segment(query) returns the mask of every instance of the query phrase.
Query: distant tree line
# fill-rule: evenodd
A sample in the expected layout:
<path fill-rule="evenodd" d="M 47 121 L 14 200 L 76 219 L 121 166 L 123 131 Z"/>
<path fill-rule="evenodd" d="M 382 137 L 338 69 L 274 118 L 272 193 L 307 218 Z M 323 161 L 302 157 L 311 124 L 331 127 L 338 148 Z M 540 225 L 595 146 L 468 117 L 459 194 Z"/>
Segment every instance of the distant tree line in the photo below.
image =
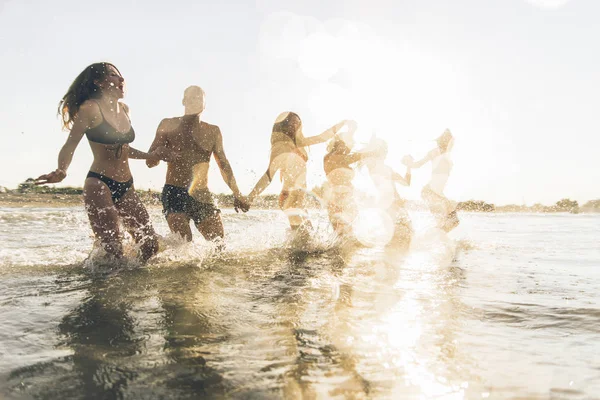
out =
<path fill-rule="evenodd" d="M 582 207 L 580 207 L 577 201 L 566 198 L 560 200 L 553 205 L 548 206 L 537 203 L 532 206 L 510 204 L 508 205 L 499 206 L 481 201 L 476 201 L 472 200 L 464 202 L 458 203 L 457 209 L 466 211 L 489 212 L 529 212 L 546 213 L 561 212 L 578 213 L 581 211 L 600 211 L 600 200 L 595 200 L 588 202 Z"/>
<path fill-rule="evenodd" d="M 459 202 L 457 206 L 457 210 L 461 211 L 482 212 L 493 212 L 497 209 L 494 204 L 487 203 L 483 201 L 470 200 L 463 202 Z"/>
<path fill-rule="evenodd" d="M 471 200 L 457 203 L 457 210 L 473 212 L 536 212 L 541 213 L 564 212 L 574 213 L 585 212 L 600 212 L 600 199 L 589 201 L 580 207 L 576 200 L 564 198 L 549 206 L 537 203 L 532 206 L 510 204 L 499 206 L 480 200 Z M 43 185 L 35 185 L 32 177 L 18 185 L 17 189 L 11 190 L 1 187 L 0 193 L 45 193 L 57 195 L 82 195 L 84 189 L 71 187 L 55 187 Z M 254 208 L 278 208 L 279 195 L 271 194 L 261 196 L 255 200 Z M 322 187 L 316 187 L 306 196 L 307 208 L 322 208 L 319 198 L 323 196 Z M 136 190 L 143 201 L 152 204 L 160 204 L 161 192 L 149 190 Z M 215 199 L 220 207 L 233 207 L 234 199 L 233 194 L 214 194 Z"/>
<path fill-rule="evenodd" d="M 19 184 L 15 192 L 22 193 L 46 193 L 64 195 L 79 195 L 83 194 L 83 188 L 65 187 L 52 187 L 44 185 L 34 185 L 35 180 L 32 178 L 28 178 L 27 180 Z"/>

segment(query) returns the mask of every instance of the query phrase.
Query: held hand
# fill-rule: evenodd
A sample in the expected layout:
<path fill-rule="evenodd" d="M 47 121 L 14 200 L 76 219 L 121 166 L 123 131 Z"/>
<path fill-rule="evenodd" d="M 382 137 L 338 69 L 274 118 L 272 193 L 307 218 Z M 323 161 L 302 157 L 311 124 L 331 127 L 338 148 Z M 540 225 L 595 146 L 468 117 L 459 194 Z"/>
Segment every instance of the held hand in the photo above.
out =
<path fill-rule="evenodd" d="M 343 120 L 334 125 L 333 129 L 334 134 L 337 134 L 343 127 L 347 125 L 349 120 Z"/>
<path fill-rule="evenodd" d="M 146 165 L 150 168 L 152 168 L 156 166 L 160 163 L 160 159 L 154 152 L 148 154 L 148 158 L 145 161 Z"/>
<path fill-rule="evenodd" d="M 160 160 L 167 162 L 175 162 L 179 160 L 180 156 L 170 149 L 165 146 L 159 146 L 150 154 L 153 160 L 159 161 Z"/>
<path fill-rule="evenodd" d="M 36 185 L 40 185 L 52 183 L 57 183 L 63 181 L 66 176 L 66 172 L 62 170 L 58 169 L 57 170 L 50 172 L 52 173 L 42 175 L 35 179 L 34 184 Z"/>
<path fill-rule="evenodd" d="M 401 162 L 405 165 L 410 168 L 414 164 L 414 160 L 412 156 L 411 155 L 407 155 L 403 157 Z"/>
<path fill-rule="evenodd" d="M 234 208 L 236 212 L 240 212 L 238 211 L 240 210 L 245 213 L 250 209 L 250 204 L 247 200 L 247 199 L 242 196 L 234 198 Z"/>
<path fill-rule="evenodd" d="M 345 123 L 348 129 L 348 133 L 353 134 L 357 129 L 357 122 L 354 120 L 346 120 Z"/>

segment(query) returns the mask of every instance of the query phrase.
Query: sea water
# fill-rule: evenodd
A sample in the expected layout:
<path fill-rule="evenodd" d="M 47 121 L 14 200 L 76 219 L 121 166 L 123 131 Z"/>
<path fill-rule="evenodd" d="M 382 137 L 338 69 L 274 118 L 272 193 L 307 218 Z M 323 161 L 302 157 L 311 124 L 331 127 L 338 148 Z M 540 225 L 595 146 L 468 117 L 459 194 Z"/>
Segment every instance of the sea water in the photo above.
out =
<path fill-rule="evenodd" d="M 220 254 L 196 232 L 192 244 L 171 236 L 159 209 L 150 209 L 151 219 L 161 238 L 161 253 L 143 267 L 134 262 L 106 266 L 91 257 L 93 239 L 83 207 L 66 208 L 0 208 L 0 399 L 195 399 L 199 398 L 314 399 L 328 398 L 413 399 L 600 399 L 600 312 L 598 294 L 600 283 L 600 215 L 540 214 L 460 214 L 461 225 L 449 235 L 435 229 L 431 217 L 425 212 L 410 212 L 416 234 L 408 252 L 377 241 L 356 246 L 334 240 L 325 213 L 310 211 L 315 231 L 306 249 L 291 244 L 285 216 L 279 210 L 252 210 L 245 215 L 223 210 L 227 249 Z"/>

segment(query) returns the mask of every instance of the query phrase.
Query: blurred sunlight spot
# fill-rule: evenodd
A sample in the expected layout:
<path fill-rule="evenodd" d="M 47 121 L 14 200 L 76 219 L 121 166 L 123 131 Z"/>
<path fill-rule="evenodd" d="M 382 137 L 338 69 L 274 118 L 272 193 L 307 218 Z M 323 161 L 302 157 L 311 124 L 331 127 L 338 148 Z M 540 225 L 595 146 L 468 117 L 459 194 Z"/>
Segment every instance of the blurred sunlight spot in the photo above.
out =
<path fill-rule="evenodd" d="M 359 211 L 356 219 L 353 224 L 353 231 L 355 236 L 363 245 L 371 247 L 387 244 L 392 238 L 394 231 L 394 223 L 387 213 L 377 208 L 367 208 Z"/>

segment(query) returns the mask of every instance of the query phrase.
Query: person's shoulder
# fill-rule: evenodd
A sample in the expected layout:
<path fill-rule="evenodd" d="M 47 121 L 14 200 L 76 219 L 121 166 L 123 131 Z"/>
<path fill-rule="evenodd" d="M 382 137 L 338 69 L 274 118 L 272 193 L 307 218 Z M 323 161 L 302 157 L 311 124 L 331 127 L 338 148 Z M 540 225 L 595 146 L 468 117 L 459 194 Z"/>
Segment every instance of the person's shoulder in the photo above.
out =
<path fill-rule="evenodd" d="M 181 117 L 173 117 L 169 118 L 166 118 L 162 119 L 159 125 L 159 130 L 163 133 L 168 133 L 172 132 L 176 130 L 180 127 L 182 119 Z"/>
<path fill-rule="evenodd" d="M 100 109 L 98 104 L 95 100 L 88 99 L 83 102 L 79 108 L 79 113 L 85 112 L 88 113 L 99 113 Z"/>
<path fill-rule="evenodd" d="M 127 104 L 123 102 L 119 102 L 119 106 L 123 108 L 126 113 L 129 113 L 130 109 L 128 105 Z"/>
<path fill-rule="evenodd" d="M 202 121 L 203 127 L 209 131 L 213 133 L 220 133 L 220 129 L 218 125 L 212 124 L 205 121 Z"/>
<path fill-rule="evenodd" d="M 171 117 L 169 118 L 163 118 L 161 121 L 162 124 L 169 125 L 178 126 L 180 125 L 182 121 L 182 117 Z"/>
<path fill-rule="evenodd" d="M 95 100 L 88 99 L 82 103 L 77 112 L 77 117 L 83 121 L 91 121 L 87 123 L 93 123 L 94 120 L 102 117 L 100 108 L 98 104 Z"/>

